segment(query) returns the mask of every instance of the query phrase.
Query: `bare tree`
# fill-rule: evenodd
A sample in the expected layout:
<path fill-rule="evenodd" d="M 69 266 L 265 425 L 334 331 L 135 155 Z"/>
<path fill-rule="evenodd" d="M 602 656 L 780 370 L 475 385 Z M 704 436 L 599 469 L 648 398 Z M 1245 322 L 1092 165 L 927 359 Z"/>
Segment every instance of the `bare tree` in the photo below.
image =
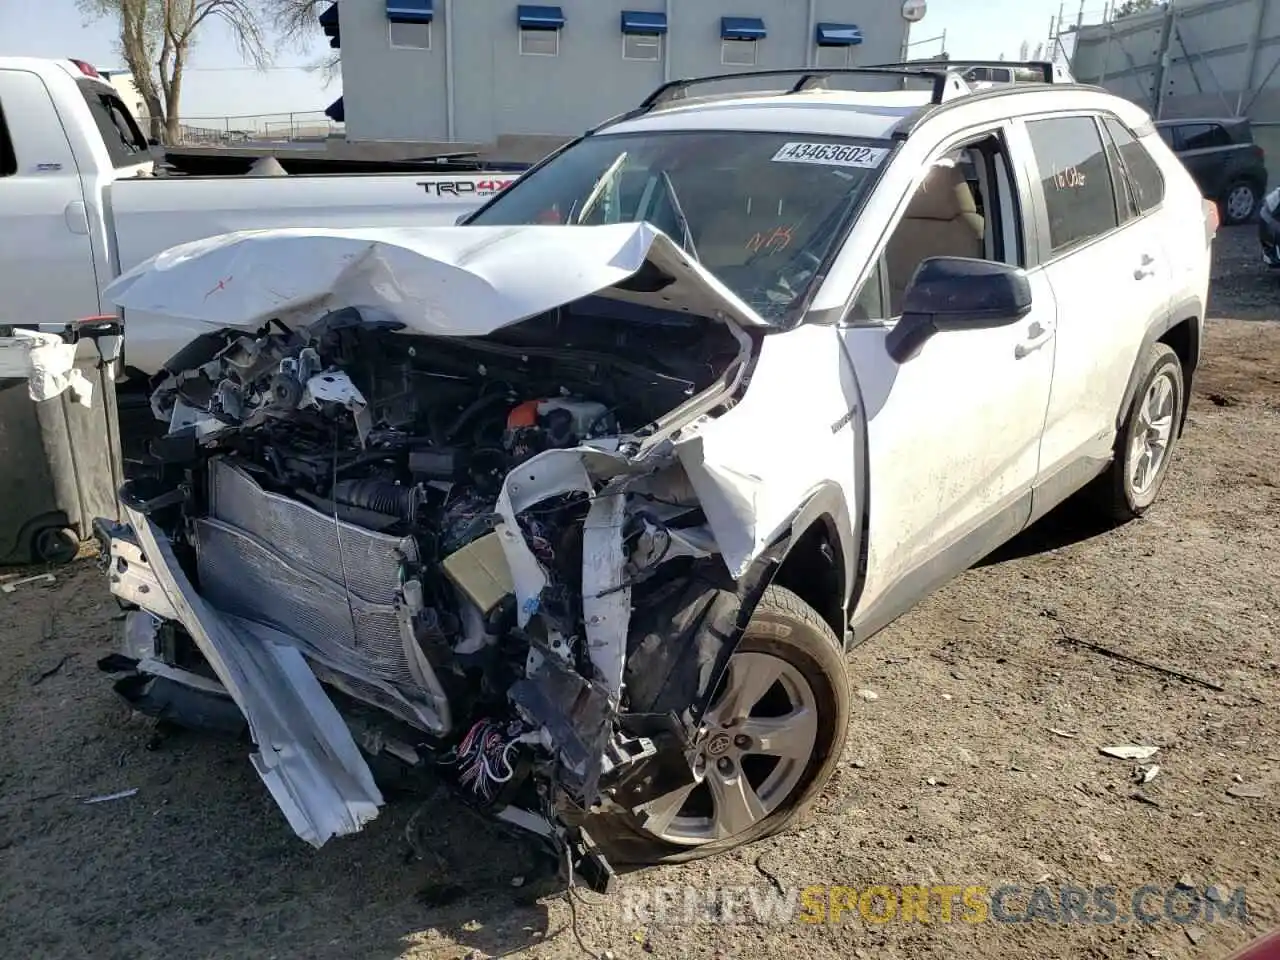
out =
<path fill-rule="evenodd" d="M 242 56 L 259 69 L 265 68 L 271 59 L 265 43 L 265 19 L 258 3 L 253 0 L 80 0 L 82 10 L 93 17 L 112 17 L 119 23 L 121 52 L 143 99 L 152 115 L 162 123 L 166 142 L 175 144 L 180 138 L 180 107 L 183 81 L 190 54 L 198 34 L 206 24 L 220 20 L 230 31 Z"/>
<path fill-rule="evenodd" d="M 319 30 L 319 17 L 335 0 L 263 0 L 274 31 L 287 42 L 291 42 L 301 50 L 309 50 L 314 39 Z M 338 50 L 331 49 L 308 65 L 307 69 L 320 73 L 326 86 L 340 76 L 340 54 Z"/>
<path fill-rule="evenodd" d="M 1139 13 L 1163 7 L 1164 4 L 1155 0 L 1123 0 L 1115 9 L 1113 13 L 1113 19 L 1119 19 Z"/>

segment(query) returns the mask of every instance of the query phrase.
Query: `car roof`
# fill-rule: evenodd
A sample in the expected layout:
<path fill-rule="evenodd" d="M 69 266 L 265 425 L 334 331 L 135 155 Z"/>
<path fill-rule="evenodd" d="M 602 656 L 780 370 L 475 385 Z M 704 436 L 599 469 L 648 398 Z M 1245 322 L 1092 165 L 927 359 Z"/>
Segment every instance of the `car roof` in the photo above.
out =
<path fill-rule="evenodd" d="M 886 138 L 904 120 L 930 104 L 930 93 L 926 91 L 859 92 L 836 90 L 812 90 L 783 97 L 769 94 L 689 98 L 604 127 L 610 133 L 629 133 L 660 130 L 730 130 L 838 135 L 859 138 Z"/>
<path fill-rule="evenodd" d="M 1008 116 L 1082 109 L 1109 109 L 1136 130 L 1151 121 L 1144 109 L 1096 85 L 1028 83 L 977 89 L 939 104 L 932 103 L 929 91 L 899 91 L 881 92 L 817 89 L 794 93 L 754 93 L 680 99 L 626 114 L 599 127 L 595 132 L 612 134 L 682 130 L 719 131 L 743 131 L 881 139 L 907 136 L 924 122 L 950 115 L 959 124 L 972 108 L 985 119 L 1000 112 Z"/>

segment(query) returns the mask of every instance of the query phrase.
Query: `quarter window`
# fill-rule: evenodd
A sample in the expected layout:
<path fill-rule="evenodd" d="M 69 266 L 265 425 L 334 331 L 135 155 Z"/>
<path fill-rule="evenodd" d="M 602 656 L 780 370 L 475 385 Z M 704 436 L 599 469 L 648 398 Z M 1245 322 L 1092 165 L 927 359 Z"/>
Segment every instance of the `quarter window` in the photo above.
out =
<path fill-rule="evenodd" d="M 1052 252 L 1056 253 L 1086 242 L 1115 228 L 1118 224 L 1116 201 L 1103 144 L 1094 117 L 1077 116 L 1031 121 L 1027 126 L 1045 198 Z"/>
<path fill-rule="evenodd" d="M 2 107 L 0 107 L 0 177 L 13 176 L 17 171 L 17 163 L 12 141 L 9 135 L 5 121 Z"/>
<path fill-rule="evenodd" d="M 1156 162 L 1145 148 L 1122 123 L 1112 118 L 1106 118 L 1104 123 L 1109 134 L 1118 151 L 1137 209 L 1144 213 L 1160 205 L 1164 194 L 1163 176 Z"/>

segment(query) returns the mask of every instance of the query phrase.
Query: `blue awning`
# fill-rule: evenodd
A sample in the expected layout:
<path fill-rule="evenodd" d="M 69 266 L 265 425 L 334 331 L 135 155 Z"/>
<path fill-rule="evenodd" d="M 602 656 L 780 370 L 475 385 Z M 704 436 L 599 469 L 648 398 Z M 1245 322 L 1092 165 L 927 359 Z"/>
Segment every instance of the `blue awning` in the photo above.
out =
<path fill-rule="evenodd" d="M 621 31 L 625 34 L 658 35 L 666 34 L 668 30 L 667 14 L 660 12 L 632 11 L 623 10 L 621 14 Z"/>
<path fill-rule="evenodd" d="M 517 10 L 517 19 L 520 28 L 535 30 L 558 30 L 564 27 L 565 19 L 561 7 L 557 6 L 535 5 L 518 5 Z"/>
<path fill-rule="evenodd" d="M 721 35 L 723 39 L 758 40 L 766 37 L 766 31 L 763 19 L 750 17 L 721 17 Z"/>
<path fill-rule="evenodd" d="M 326 116 L 335 122 L 345 122 L 344 98 L 340 96 L 324 110 Z"/>
<path fill-rule="evenodd" d="M 849 46 L 858 45 L 863 42 L 863 36 L 859 27 L 852 24 L 821 22 L 816 25 L 816 43 L 821 46 Z"/>
<path fill-rule="evenodd" d="M 434 0 L 386 0 L 386 13 L 388 21 L 398 23 L 431 23 L 434 16 Z"/>

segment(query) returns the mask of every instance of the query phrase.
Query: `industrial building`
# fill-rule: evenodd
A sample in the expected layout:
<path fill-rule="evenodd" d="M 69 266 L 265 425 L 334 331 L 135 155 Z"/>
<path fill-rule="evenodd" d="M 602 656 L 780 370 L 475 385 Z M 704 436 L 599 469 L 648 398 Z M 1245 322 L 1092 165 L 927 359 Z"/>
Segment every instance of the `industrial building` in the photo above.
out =
<path fill-rule="evenodd" d="M 921 0 L 657 0 L 562 0 L 556 5 L 519 3 L 514 0 L 340 0 L 321 13 L 320 22 L 341 57 L 343 96 L 329 108 L 330 115 L 345 122 L 347 140 L 491 143 L 511 136 L 569 137 L 634 105 L 666 79 L 756 69 L 873 64 L 902 58 L 909 21 L 924 14 Z"/>

